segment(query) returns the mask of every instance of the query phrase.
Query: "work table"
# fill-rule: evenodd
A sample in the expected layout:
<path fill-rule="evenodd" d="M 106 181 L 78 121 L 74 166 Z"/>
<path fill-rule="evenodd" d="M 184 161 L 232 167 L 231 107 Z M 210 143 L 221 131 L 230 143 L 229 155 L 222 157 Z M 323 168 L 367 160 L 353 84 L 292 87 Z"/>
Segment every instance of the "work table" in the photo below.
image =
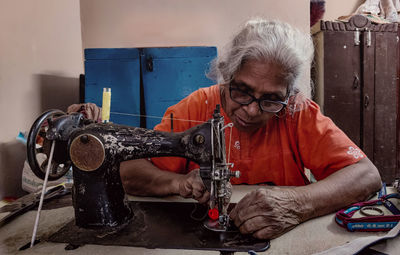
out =
<path fill-rule="evenodd" d="M 36 215 L 36 211 L 30 211 L 18 217 L 11 222 L 0 228 L 0 254 L 13 254 L 18 252 L 18 254 L 140 254 L 149 254 L 153 255 L 162 254 L 219 254 L 219 251 L 190 250 L 166 249 L 150 249 L 138 247 L 116 246 L 91 245 L 87 244 L 76 249 L 68 251 L 64 249 L 67 244 L 63 243 L 41 242 L 33 247 L 22 251 L 18 251 L 19 248 L 28 243 L 31 239 L 34 222 Z M 301 224 L 278 238 L 271 240 L 270 248 L 264 252 L 258 252 L 258 254 L 311 254 L 323 251 L 333 247 L 343 245 L 350 241 L 359 237 L 375 235 L 382 236 L 387 232 L 349 232 L 338 225 L 334 220 L 334 214 L 330 214 L 325 216 L 313 219 Z M 50 210 L 42 210 L 41 216 L 38 228 L 37 238 L 44 240 L 69 222 L 74 219 L 74 211 L 72 206 L 59 208 Z M 395 254 L 400 251 L 400 245 L 399 236 L 397 238 L 375 245 L 374 249 L 389 254 Z M 185 199 L 177 196 L 162 198 L 137 197 L 129 196 L 129 200 L 140 201 L 180 202 L 195 202 L 191 199 Z M 258 187 L 239 185 L 234 187 L 232 198 L 233 203 L 237 202 L 246 194 Z M 388 193 L 392 193 L 395 189 L 389 188 Z M 238 252 L 234 254 L 248 254 L 243 252 Z M 0 217 L 5 216 L 0 213 Z"/>

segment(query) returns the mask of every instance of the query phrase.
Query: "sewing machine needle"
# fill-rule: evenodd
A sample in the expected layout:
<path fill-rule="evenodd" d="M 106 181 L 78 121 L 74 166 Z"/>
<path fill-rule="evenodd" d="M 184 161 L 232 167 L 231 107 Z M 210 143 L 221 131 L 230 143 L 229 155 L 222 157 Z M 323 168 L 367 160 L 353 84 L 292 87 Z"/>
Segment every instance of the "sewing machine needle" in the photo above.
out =
<path fill-rule="evenodd" d="M 54 151 L 55 143 L 55 141 L 52 142 L 52 143 L 49 157 L 46 171 L 45 176 L 43 183 L 41 195 L 40 199 L 34 227 L 31 241 L 30 246 L 30 248 L 32 248 L 35 242 L 36 234 L 40 216 L 41 209 L 43 204 L 44 197 L 45 191 L 46 193 L 46 188 L 49 174 Z"/>

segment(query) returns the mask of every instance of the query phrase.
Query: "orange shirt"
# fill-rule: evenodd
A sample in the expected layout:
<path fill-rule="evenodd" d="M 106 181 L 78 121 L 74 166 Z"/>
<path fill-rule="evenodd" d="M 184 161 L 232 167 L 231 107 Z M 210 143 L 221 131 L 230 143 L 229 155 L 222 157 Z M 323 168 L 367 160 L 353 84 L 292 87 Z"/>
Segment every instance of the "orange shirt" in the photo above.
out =
<path fill-rule="evenodd" d="M 290 98 L 288 107 L 294 107 L 298 110 L 279 118 L 275 116 L 268 121 L 266 126 L 251 135 L 240 131 L 233 127 L 231 134 L 229 128 L 225 129 L 225 135 L 227 159 L 234 164 L 233 170 L 240 170 L 242 176 L 238 179 L 232 177 L 231 182 L 235 184 L 245 183 L 249 184 L 272 183 L 277 185 L 296 186 L 304 185 L 309 183 L 304 173 L 305 168 L 309 168 L 317 181 L 324 178 L 346 166 L 357 162 L 366 156 L 329 118 L 322 115 L 317 104 L 309 99 L 299 100 L 300 96 Z M 219 84 L 210 87 L 197 90 L 177 104 L 168 108 L 164 116 L 168 119 L 173 112 L 173 132 L 181 132 L 211 118 L 216 105 L 221 104 Z M 181 173 L 185 173 L 198 167 L 193 161 L 188 164 L 186 159 L 174 157 L 166 158 L 152 158 L 152 162 L 161 169 Z M 171 131 L 171 120 L 164 119 L 155 128 L 156 130 Z M 222 108 L 221 112 L 226 124 L 231 122 Z"/>

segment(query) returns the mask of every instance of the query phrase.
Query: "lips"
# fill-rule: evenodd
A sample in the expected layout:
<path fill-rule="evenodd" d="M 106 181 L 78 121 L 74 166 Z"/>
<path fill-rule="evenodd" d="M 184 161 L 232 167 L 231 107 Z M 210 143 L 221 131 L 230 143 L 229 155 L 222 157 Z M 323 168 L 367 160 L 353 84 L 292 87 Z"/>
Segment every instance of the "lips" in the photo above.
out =
<path fill-rule="evenodd" d="M 255 123 L 246 121 L 237 115 L 235 115 L 236 120 L 240 126 L 247 127 L 251 127 L 255 125 Z"/>

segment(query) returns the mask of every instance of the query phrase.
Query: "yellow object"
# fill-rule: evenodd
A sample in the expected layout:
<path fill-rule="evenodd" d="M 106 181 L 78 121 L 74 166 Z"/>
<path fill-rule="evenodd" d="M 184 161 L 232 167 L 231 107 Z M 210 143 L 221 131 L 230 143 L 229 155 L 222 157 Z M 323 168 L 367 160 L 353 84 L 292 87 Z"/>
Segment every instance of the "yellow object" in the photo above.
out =
<path fill-rule="evenodd" d="M 102 121 L 106 123 L 107 122 L 109 122 L 110 116 L 111 95 L 111 88 L 103 88 L 102 108 Z"/>

